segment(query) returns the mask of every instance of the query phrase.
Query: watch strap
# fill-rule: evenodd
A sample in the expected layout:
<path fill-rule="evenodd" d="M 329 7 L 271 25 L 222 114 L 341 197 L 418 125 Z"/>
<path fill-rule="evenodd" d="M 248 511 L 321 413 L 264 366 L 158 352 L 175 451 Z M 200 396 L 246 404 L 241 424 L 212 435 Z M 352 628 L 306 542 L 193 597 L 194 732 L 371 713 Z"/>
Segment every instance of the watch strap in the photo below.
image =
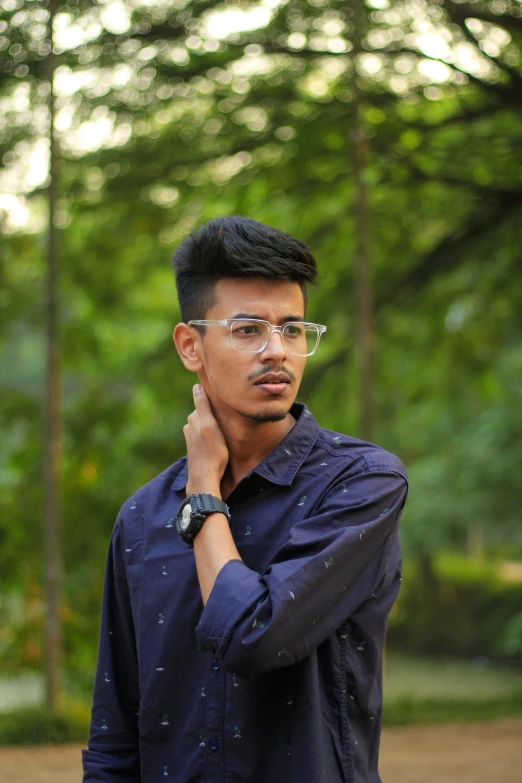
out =
<path fill-rule="evenodd" d="M 230 519 L 230 511 L 228 506 L 222 499 L 207 493 L 198 493 L 193 496 L 197 498 L 198 504 L 201 508 L 201 512 L 206 516 L 211 513 L 217 512 L 224 513 Z"/>

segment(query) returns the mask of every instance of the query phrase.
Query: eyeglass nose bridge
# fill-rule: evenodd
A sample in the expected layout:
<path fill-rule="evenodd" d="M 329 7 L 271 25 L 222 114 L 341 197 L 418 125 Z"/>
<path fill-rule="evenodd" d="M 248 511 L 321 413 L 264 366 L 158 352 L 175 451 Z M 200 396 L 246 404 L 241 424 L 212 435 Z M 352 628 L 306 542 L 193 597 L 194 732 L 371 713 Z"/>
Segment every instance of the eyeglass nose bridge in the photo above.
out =
<path fill-rule="evenodd" d="M 268 335 L 262 347 L 258 352 L 263 352 L 267 348 L 270 343 L 272 336 L 274 332 L 278 332 L 280 336 L 281 345 L 287 354 L 288 352 L 283 335 L 284 326 L 276 326 L 270 325 Z"/>

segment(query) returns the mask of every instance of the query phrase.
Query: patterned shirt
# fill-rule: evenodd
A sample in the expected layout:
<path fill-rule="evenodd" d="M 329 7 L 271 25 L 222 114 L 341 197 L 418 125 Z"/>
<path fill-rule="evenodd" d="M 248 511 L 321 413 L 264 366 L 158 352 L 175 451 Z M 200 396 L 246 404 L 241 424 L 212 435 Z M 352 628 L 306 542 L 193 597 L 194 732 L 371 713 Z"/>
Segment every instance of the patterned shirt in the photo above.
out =
<path fill-rule="evenodd" d="M 282 783 L 379 783 L 378 758 L 382 709 L 382 655 L 388 616 L 399 589 L 401 564 L 397 525 L 409 491 L 405 467 L 396 456 L 373 444 L 322 428 L 304 404 L 295 402 L 290 411 L 298 421 L 271 453 L 241 480 L 226 500 L 231 510 L 230 529 L 242 560 L 230 560 L 220 571 L 205 607 L 202 602 L 193 552 L 176 533 L 175 516 L 186 495 L 187 461 L 185 456 L 144 486 L 123 504 L 113 530 L 106 567 L 99 648 L 88 749 L 83 751 L 84 783 Z"/>

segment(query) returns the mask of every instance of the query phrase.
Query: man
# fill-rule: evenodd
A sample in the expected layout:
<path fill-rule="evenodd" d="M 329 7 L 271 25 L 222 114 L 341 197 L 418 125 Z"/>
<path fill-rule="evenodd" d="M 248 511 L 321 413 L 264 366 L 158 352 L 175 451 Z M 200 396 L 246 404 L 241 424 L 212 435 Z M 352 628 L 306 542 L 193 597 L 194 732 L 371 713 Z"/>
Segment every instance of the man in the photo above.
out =
<path fill-rule="evenodd" d="M 305 322 L 306 284 L 316 281 L 316 263 L 305 243 L 247 218 L 228 217 L 211 221 L 181 243 L 173 258 L 182 319 L 172 334 L 184 367 L 199 376 L 194 389 L 194 409 L 183 429 L 188 454 L 136 492 L 122 507 L 115 525 L 108 555 L 89 747 L 83 751 L 84 783 L 152 783 L 165 779 L 178 783 L 376 783 L 382 708 L 381 670 L 387 618 L 400 586 L 400 558 L 397 527 L 407 494 L 407 474 L 399 458 L 373 444 L 321 428 L 305 405 L 295 401 L 308 355 L 314 352 L 326 327 Z"/>

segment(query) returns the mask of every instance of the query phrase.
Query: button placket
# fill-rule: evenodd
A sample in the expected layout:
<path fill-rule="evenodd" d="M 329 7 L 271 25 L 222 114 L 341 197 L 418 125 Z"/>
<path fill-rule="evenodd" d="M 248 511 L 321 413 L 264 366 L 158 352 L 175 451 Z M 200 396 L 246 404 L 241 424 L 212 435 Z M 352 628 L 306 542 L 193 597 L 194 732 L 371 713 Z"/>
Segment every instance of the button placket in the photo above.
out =
<path fill-rule="evenodd" d="M 213 658 L 210 662 L 207 692 L 206 729 L 206 756 L 207 780 L 212 783 L 219 783 L 222 779 L 223 725 L 224 715 L 225 673 L 221 668 L 217 660 Z"/>

